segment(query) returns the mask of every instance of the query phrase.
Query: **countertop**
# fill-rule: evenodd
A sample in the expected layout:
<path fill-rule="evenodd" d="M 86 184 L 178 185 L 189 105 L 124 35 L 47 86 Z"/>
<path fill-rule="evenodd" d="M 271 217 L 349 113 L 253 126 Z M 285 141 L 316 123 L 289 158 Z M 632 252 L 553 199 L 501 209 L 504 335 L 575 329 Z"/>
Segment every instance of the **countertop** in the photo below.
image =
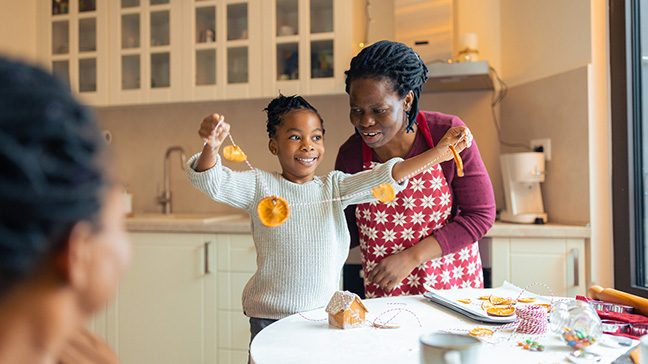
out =
<path fill-rule="evenodd" d="M 160 214 L 143 213 L 135 215 L 126 219 L 127 230 L 133 232 L 170 232 L 193 233 L 224 233 L 245 234 L 251 232 L 249 215 L 243 214 L 177 214 L 169 216 Z M 590 238 L 590 227 L 586 226 L 551 224 L 538 225 L 530 224 L 518 224 L 499 222 L 495 222 L 494 226 L 487 232 L 486 237 L 496 238 L 501 237 L 525 237 L 530 238 L 535 237 Z"/>

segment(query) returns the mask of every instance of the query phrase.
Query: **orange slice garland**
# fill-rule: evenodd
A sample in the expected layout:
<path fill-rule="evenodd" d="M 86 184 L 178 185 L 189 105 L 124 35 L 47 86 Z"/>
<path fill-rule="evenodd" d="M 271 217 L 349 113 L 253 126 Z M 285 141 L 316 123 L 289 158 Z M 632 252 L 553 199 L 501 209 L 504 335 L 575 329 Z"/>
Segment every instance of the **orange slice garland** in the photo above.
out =
<path fill-rule="evenodd" d="M 387 203 L 392 201 L 395 197 L 395 192 L 391 184 L 385 183 L 375 187 L 371 191 L 373 196 L 379 201 L 383 203 Z"/>
<path fill-rule="evenodd" d="M 238 145 L 228 145 L 223 148 L 223 157 L 228 160 L 236 162 L 241 162 L 246 161 L 247 157 L 246 155 Z"/>
<path fill-rule="evenodd" d="M 257 206 L 257 211 L 260 221 L 266 226 L 271 227 L 275 227 L 280 225 L 286 221 L 290 213 L 290 209 L 286 200 L 278 196 L 269 196 L 260 200 Z"/>
<path fill-rule="evenodd" d="M 453 155 L 455 163 L 457 167 L 457 176 L 459 177 L 463 177 L 464 173 L 463 172 L 463 163 L 462 159 L 457 151 L 453 145 L 450 145 L 449 148 L 451 151 Z"/>

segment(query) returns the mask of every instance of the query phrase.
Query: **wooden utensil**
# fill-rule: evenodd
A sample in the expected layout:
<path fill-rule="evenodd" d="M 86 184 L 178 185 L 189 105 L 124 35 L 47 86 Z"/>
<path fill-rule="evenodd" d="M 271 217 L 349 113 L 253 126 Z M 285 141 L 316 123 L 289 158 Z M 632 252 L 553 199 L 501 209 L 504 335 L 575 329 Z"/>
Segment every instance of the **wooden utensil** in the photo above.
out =
<path fill-rule="evenodd" d="M 594 299 L 617 304 L 632 306 L 644 316 L 648 316 L 648 299 L 611 288 L 605 288 L 595 285 L 588 289 L 588 296 Z"/>

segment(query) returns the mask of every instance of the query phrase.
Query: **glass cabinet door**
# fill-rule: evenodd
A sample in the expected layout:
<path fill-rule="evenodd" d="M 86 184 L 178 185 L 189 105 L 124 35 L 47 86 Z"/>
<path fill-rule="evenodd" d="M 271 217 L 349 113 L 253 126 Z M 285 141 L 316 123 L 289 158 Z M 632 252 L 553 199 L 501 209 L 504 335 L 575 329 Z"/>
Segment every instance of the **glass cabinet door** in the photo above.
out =
<path fill-rule="evenodd" d="M 101 9 L 99 5 L 103 6 L 104 2 L 100 0 L 48 0 L 46 10 L 50 25 L 49 29 L 51 33 L 48 56 L 53 73 L 69 85 L 76 92 L 84 96 L 86 101 L 98 101 L 98 89 L 107 89 L 107 85 L 99 84 L 99 73 L 98 68 L 102 52 L 106 52 L 106 45 L 99 42 L 99 23 L 104 24 L 105 18 L 105 9 Z"/>
<path fill-rule="evenodd" d="M 194 86 L 212 86 L 217 84 L 217 54 L 219 47 L 217 39 L 217 8 L 217 4 L 213 1 L 198 1 L 194 10 L 194 25 L 193 38 L 195 57 L 195 71 Z"/>
<path fill-rule="evenodd" d="M 316 79 L 319 78 L 331 78 L 334 74 L 334 55 L 333 0 L 309 0 L 310 4 L 310 10 L 309 14 L 311 39 L 310 44 L 310 78 Z"/>
<path fill-rule="evenodd" d="M 178 30 L 182 31 L 182 27 L 175 18 L 181 19 L 182 1 L 164 0 L 118 0 L 117 5 L 117 19 L 119 33 L 117 49 L 118 56 L 113 58 L 118 70 L 119 79 L 115 84 L 118 89 L 114 97 L 118 103 L 131 103 L 165 101 L 171 101 L 180 94 L 178 85 L 174 80 L 174 75 L 181 66 L 180 58 L 181 54 L 173 40 Z"/>
<path fill-rule="evenodd" d="M 333 0 L 273 0 L 272 5 L 266 12 L 272 15 L 271 24 L 272 35 L 265 38 L 273 43 L 270 49 L 266 48 L 267 52 L 271 52 L 274 64 L 273 75 L 273 83 L 270 88 L 265 88 L 264 92 L 270 96 L 274 95 L 280 90 L 297 93 L 328 93 L 337 91 L 340 76 L 336 77 L 335 60 L 337 43 L 342 41 L 351 44 L 351 32 L 335 29 L 335 6 L 341 6 L 340 12 L 348 12 L 347 29 L 354 27 L 352 13 L 355 1 Z"/>
<path fill-rule="evenodd" d="M 239 98 L 261 95 L 260 79 L 261 67 L 252 67 L 253 62 L 260 62 L 262 45 L 260 37 L 261 21 L 261 3 L 265 0 L 191 0 L 191 7 L 186 11 L 192 15 L 189 44 L 191 44 L 191 74 L 187 73 L 186 77 L 192 82 L 189 86 L 194 99 Z"/>

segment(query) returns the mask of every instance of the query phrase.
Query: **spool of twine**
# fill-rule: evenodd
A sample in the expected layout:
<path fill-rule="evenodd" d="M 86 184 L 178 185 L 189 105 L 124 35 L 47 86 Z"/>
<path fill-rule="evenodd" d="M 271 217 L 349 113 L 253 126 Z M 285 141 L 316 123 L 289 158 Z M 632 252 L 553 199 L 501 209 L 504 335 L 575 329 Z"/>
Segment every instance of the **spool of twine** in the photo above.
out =
<path fill-rule="evenodd" d="M 516 313 L 518 318 L 517 325 L 515 332 L 526 334 L 544 334 L 547 330 L 547 326 L 548 315 L 547 310 L 543 307 L 532 305 L 528 305 L 523 307 L 517 308 Z"/>

